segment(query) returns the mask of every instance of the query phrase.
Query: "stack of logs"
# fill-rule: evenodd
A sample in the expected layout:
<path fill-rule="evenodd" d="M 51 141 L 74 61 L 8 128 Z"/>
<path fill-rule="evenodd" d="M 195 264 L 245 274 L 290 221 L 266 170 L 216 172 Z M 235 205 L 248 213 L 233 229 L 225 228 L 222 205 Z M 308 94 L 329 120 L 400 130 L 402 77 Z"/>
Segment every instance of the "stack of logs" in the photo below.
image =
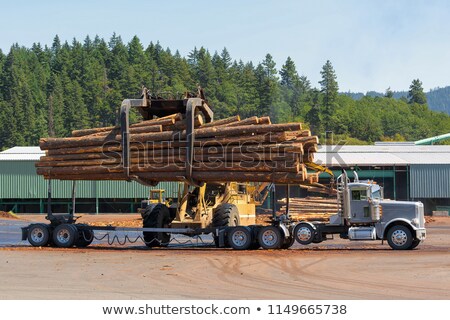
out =
<path fill-rule="evenodd" d="M 317 149 L 318 138 L 311 135 L 309 130 L 302 130 L 301 123 L 271 124 L 270 117 L 253 117 L 242 120 L 236 116 L 204 124 L 202 117 L 196 115 L 195 122 L 194 158 L 192 179 L 206 182 L 210 181 L 225 182 L 229 181 L 246 182 L 251 181 L 285 183 L 313 183 L 318 181 L 318 174 L 308 173 L 304 162 L 313 162 L 313 154 Z M 77 180 L 130 180 L 125 174 L 123 166 L 120 127 L 104 127 L 72 131 L 72 137 L 64 138 L 44 138 L 40 140 L 40 148 L 47 151 L 36 164 L 37 172 L 48 179 Z M 170 116 L 144 121 L 131 125 L 129 130 L 130 152 L 130 176 L 151 181 L 183 181 L 186 170 L 186 121 L 180 113 Z"/>
<path fill-rule="evenodd" d="M 310 197 L 306 197 L 304 198 L 289 198 L 289 212 L 292 219 L 297 220 L 310 220 L 319 221 L 328 220 L 329 216 L 337 213 L 338 211 L 337 198 Z M 285 213 L 286 209 L 286 200 L 285 198 L 278 201 L 278 203 L 283 205 L 280 209 L 281 213 Z"/>

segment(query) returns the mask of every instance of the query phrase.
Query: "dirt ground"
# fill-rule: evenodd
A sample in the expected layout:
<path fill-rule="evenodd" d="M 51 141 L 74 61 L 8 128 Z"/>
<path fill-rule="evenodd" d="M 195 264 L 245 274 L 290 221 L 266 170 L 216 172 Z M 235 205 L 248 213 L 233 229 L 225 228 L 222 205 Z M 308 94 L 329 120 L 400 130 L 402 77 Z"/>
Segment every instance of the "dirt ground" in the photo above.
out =
<path fill-rule="evenodd" d="M 85 249 L 36 248 L 27 246 L 0 247 L 0 299 L 450 299 L 450 218 L 435 218 L 427 225 L 428 231 L 427 240 L 415 250 L 402 252 L 391 250 L 388 245 L 380 242 L 351 242 L 339 239 L 330 240 L 318 245 L 294 246 L 288 250 L 267 251 L 263 250 L 241 252 L 227 249 L 203 248 L 178 248 L 148 249 L 138 243 L 124 247 L 100 245 L 94 245 Z M 83 216 L 79 221 L 99 224 L 140 225 L 138 216 L 99 216 Z M 23 216 L 20 219 L 39 220 L 43 217 Z"/>

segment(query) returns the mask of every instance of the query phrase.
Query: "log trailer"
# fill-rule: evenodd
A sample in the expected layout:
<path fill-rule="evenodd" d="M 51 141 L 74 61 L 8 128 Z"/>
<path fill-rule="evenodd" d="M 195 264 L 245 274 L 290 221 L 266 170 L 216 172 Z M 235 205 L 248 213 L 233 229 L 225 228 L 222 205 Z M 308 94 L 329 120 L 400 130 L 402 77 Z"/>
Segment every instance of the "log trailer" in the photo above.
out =
<path fill-rule="evenodd" d="M 186 172 L 180 185 L 178 201 L 174 203 L 163 202 L 161 190 L 157 201 L 155 196 L 144 202 L 140 211 L 143 219 L 143 228 L 129 228 L 109 226 L 93 226 L 76 223 L 75 210 L 76 184 L 74 180 L 72 191 L 72 212 L 67 215 L 53 214 L 51 207 L 51 178 L 48 184 L 48 210 L 46 218 L 50 224 L 34 223 L 22 229 L 22 240 L 28 240 L 32 246 L 87 247 L 95 238 L 94 231 L 103 231 L 142 232 L 142 239 L 148 247 L 163 247 L 169 244 L 174 233 L 193 237 L 212 233 L 216 247 L 230 247 L 237 250 L 258 249 L 287 249 L 297 242 L 303 245 L 325 241 L 336 235 L 349 240 L 386 240 L 392 249 L 399 250 L 413 249 L 426 237 L 423 206 L 421 202 L 404 202 L 383 200 L 383 189 L 372 181 L 360 181 L 356 178 L 354 182 L 350 182 L 345 171 L 337 179 L 336 187 L 338 206 L 338 212 L 330 218 L 329 223 L 311 222 L 306 221 L 294 222 L 289 217 L 289 184 L 285 184 L 287 197 L 285 214 L 277 215 L 275 200 L 273 202 L 271 225 L 256 225 L 255 207 L 263 203 L 265 198 L 271 191 L 272 199 L 276 199 L 275 183 L 253 183 L 219 182 L 205 183 L 193 179 L 192 165 L 193 161 L 195 116 L 201 113 L 207 123 L 213 120 L 213 112 L 209 107 L 201 88 L 195 97 L 191 95 L 179 100 L 152 97 L 145 88 L 140 99 L 127 99 L 122 102 L 120 114 L 120 131 L 121 137 L 123 169 L 128 178 L 148 186 L 155 186 L 155 180 L 146 180 L 130 173 L 130 137 L 129 113 L 131 108 L 137 108 L 145 120 L 155 117 L 162 117 L 176 113 L 181 113 L 185 116 L 187 137 L 186 164 Z M 307 164 L 308 168 L 317 171 L 329 171 L 313 163 Z"/>

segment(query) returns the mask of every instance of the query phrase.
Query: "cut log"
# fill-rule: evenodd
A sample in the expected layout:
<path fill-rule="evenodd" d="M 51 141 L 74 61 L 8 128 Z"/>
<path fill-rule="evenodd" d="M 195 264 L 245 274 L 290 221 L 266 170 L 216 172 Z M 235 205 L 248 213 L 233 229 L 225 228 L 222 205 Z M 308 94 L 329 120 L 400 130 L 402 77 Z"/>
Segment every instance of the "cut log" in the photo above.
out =
<path fill-rule="evenodd" d="M 130 128 L 144 127 L 148 126 L 157 125 L 167 126 L 175 124 L 176 121 L 182 120 L 182 114 L 175 114 L 169 116 L 150 120 L 142 121 L 138 123 L 130 125 Z M 108 132 L 114 130 L 120 130 L 120 126 L 109 126 L 111 127 L 106 127 L 86 129 L 76 130 L 72 131 L 72 137 L 78 137 L 85 136 L 93 134 Z"/>
<path fill-rule="evenodd" d="M 240 182 L 274 182 L 282 184 L 299 184 L 305 181 L 302 174 L 278 172 L 274 173 L 260 172 L 238 172 L 220 171 L 206 172 L 194 171 L 192 175 L 193 179 L 205 182 L 227 182 L 231 181 Z M 45 174 L 43 178 L 50 179 L 73 180 L 128 180 L 124 173 L 89 174 L 89 176 L 77 174 L 69 175 L 63 175 L 49 172 L 49 174 Z M 156 182 L 161 181 L 185 181 L 185 176 L 184 172 L 148 172 L 144 173 L 139 173 L 138 177 Z"/>
<path fill-rule="evenodd" d="M 46 178 L 70 180 L 134 180 L 143 182 L 172 181 L 185 181 L 187 156 L 186 123 L 181 114 L 150 120 L 130 125 L 129 134 L 130 149 L 128 154 L 130 166 L 127 171 L 123 168 L 122 157 L 122 139 L 119 127 L 110 127 L 78 130 L 73 132 L 73 137 L 65 138 L 45 138 L 40 140 L 40 147 L 47 152 L 36 165 L 38 174 L 42 174 Z M 300 123 L 271 124 L 270 117 L 252 117 L 242 120 L 237 116 L 204 124 L 201 115 L 195 115 L 192 168 L 192 178 L 199 181 L 210 182 L 246 181 L 285 183 L 305 185 L 317 185 L 318 173 L 309 173 L 303 161 L 312 161 L 314 152 L 317 148 L 318 139 L 307 130 L 303 130 Z M 304 204 L 292 202 L 291 208 Z M 125 176 L 125 172 L 129 172 L 129 176 Z"/>

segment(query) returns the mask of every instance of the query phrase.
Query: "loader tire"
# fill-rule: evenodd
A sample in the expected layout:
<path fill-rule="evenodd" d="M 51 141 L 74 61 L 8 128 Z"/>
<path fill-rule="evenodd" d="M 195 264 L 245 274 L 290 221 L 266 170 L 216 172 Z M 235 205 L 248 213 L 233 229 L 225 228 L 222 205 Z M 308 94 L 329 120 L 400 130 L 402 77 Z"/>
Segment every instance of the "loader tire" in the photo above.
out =
<path fill-rule="evenodd" d="M 212 227 L 218 227 L 239 226 L 240 224 L 240 219 L 238 210 L 236 206 L 232 204 L 225 203 L 218 206 L 213 212 Z M 214 235 L 214 240 L 216 247 L 219 247 L 219 238 Z M 226 236 L 225 238 L 225 247 L 229 247 L 228 241 Z"/>
<path fill-rule="evenodd" d="M 236 206 L 232 204 L 221 204 L 213 211 L 212 226 L 215 227 L 236 226 L 240 226 L 240 219 L 238 210 Z"/>
<path fill-rule="evenodd" d="M 143 224 L 143 228 L 168 228 L 171 222 L 169 209 L 164 203 L 160 203 L 158 204 L 147 208 L 144 213 Z M 165 232 L 143 232 L 143 236 L 145 243 L 147 247 L 164 247 L 168 245 L 170 241 L 170 234 Z"/>

